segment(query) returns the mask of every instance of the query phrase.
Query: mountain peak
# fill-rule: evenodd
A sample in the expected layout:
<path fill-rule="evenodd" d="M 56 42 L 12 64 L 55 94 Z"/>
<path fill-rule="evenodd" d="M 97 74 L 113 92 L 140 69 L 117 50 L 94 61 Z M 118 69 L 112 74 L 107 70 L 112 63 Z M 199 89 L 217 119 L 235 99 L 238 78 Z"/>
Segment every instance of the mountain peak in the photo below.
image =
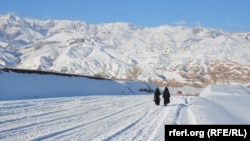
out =
<path fill-rule="evenodd" d="M 16 21 L 21 20 L 17 15 L 11 13 L 4 15 L 0 15 L 0 18 L 3 20 L 12 21 Z"/>

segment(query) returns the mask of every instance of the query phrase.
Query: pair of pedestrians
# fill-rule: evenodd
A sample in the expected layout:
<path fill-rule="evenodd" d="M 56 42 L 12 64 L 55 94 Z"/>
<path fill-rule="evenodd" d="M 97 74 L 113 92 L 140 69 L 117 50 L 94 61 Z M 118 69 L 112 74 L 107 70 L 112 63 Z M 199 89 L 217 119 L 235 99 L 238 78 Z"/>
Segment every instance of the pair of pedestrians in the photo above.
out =
<path fill-rule="evenodd" d="M 168 87 L 165 87 L 164 91 L 163 92 L 164 106 L 166 106 L 169 102 L 170 104 L 170 93 Z M 161 93 L 159 89 L 160 88 L 156 88 L 156 90 L 154 94 L 154 101 L 156 105 L 160 105 L 160 97 Z"/>

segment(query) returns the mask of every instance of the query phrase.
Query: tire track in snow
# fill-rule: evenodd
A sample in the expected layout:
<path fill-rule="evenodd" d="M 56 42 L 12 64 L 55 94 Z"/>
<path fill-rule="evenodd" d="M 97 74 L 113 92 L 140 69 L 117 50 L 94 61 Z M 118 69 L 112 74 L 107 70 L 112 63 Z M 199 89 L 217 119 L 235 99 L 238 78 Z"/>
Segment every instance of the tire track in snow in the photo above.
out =
<path fill-rule="evenodd" d="M 166 106 L 163 106 L 163 111 L 162 111 L 164 116 L 161 117 L 154 128 L 152 129 L 155 129 L 151 132 L 149 138 L 148 136 L 148 140 L 164 140 L 164 136 L 162 137 L 158 136 L 160 135 L 164 135 L 165 133 L 165 122 L 169 120 L 168 118 L 170 117 L 170 121 L 177 121 L 179 116 L 180 116 L 180 111 L 181 113 L 183 106 L 182 108 L 183 98 L 174 96 L 174 97 L 171 98 L 171 102 Z M 185 97 L 184 99 L 184 104 L 187 105 L 188 103 L 187 99 Z M 159 134 L 160 133 L 162 134 Z"/>
<path fill-rule="evenodd" d="M 17 121 L 21 123 L 19 124 L 14 122 L 10 123 L 12 126 L 11 125 L 7 126 L 8 124 L 3 125 L 3 127 L 7 127 L 9 129 L 5 130 L 0 128 L 1 134 L 1 136 L 9 136 L 14 135 L 21 132 L 24 134 L 28 134 L 30 135 L 34 129 L 34 127 L 39 128 L 41 132 L 51 126 L 56 125 L 60 125 L 60 123 L 64 123 L 64 124 L 71 121 L 71 118 L 73 122 L 77 117 L 75 116 L 82 117 L 81 115 L 84 113 L 84 109 L 82 109 L 82 105 L 79 106 L 77 103 L 77 105 L 67 106 L 65 110 L 65 108 L 63 105 L 57 102 L 51 104 L 58 104 L 55 108 L 63 106 L 64 107 L 57 112 L 58 113 L 59 111 L 59 114 L 47 114 L 50 116 L 46 117 L 39 117 L 38 116 L 39 120 L 35 118 L 35 119 L 30 115 L 25 118 L 25 120 L 23 119 Z M 109 99 L 105 102 L 111 103 L 112 99 Z M 88 110 L 93 110 L 90 108 L 86 108 L 88 112 Z M 103 100 L 99 101 L 97 102 L 103 102 Z M 109 105 L 107 104 L 103 103 L 107 106 Z M 33 134 L 37 134 L 36 132 Z M 86 105 L 84 104 L 83 104 L 84 106 Z M 112 105 L 109 106 L 112 107 Z M 91 113 L 92 112 L 88 113 L 91 114 Z M 53 106 L 52 109 L 53 111 Z M 26 125 L 24 124 L 27 123 Z"/>
<path fill-rule="evenodd" d="M 180 118 L 181 118 L 181 113 L 184 111 L 182 110 L 186 108 L 190 105 L 189 102 L 188 98 L 185 96 L 173 96 L 171 100 L 172 102 L 169 103 L 168 106 L 167 106 L 170 111 L 168 112 L 172 113 L 168 115 L 171 115 L 166 119 L 167 123 L 176 124 L 181 124 L 179 123 L 178 123 Z"/>
<path fill-rule="evenodd" d="M 148 124 L 153 125 L 151 124 L 155 121 L 152 121 L 152 116 L 150 115 L 155 115 L 157 111 L 159 111 L 158 107 L 156 110 L 150 110 L 152 111 L 147 110 L 143 112 L 145 114 L 141 117 L 143 118 L 137 122 L 135 123 L 137 124 L 132 124 L 134 125 L 129 127 L 131 128 L 127 128 L 127 130 L 123 132 L 117 136 L 118 135 L 113 135 L 113 140 L 117 140 L 117 138 L 125 138 L 125 139 L 133 137 L 132 141 L 133 140 L 137 140 L 137 138 L 143 136 L 145 131 L 144 128 L 148 128 Z M 147 109 L 152 108 L 152 104 L 147 103 L 147 105 L 144 105 L 148 107 L 144 109 Z M 153 120 L 155 120 L 154 118 Z"/>
<path fill-rule="evenodd" d="M 164 130 L 164 120 L 165 120 L 167 116 L 162 116 L 162 117 L 159 121 L 159 115 L 162 115 L 162 113 L 164 109 L 165 111 L 163 115 L 175 115 L 176 111 L 176 107 L 175 109 L 174 108 L 170 108 L 174 110 L 168 110 L 169 107 L 162 107 L 164 106 L 159 107 L 155 107 L 155 106 L 152 102 L 151 98 L 143 106 L 145 109 L 141 110 L 147 113 L 143 116 L 142 120 L 135 122 L 134 123 L 133 126 L 124 126 L 127 127 L 131 127 L 129 128 L 124 128 L 127 130 L 123 130 L 125 129 L 121 127 L 119 131 L 116 130 L 116 132 L 111 130 L 111 135 L 107 137 L 109 137 L 109 139 L 118 140 L 128 139 L 132 137 L 134 141 L 135 140 L 146 140 L 149 138 L 155 139 L 156 138 L 160 138 L 160 140 L 165 137 L 155 137 L 157 134 L 159 130 L 165 131 Z M 98 134 L 89 138 L 83 138 L 89 140 L 98 139 L 102 140 L 105 139 L 103 134 L 107 135 L 109 135 L 109 134 L 108 130 L 110 130 L 110 128 L 103 131 L 101 132 L 104 132 L 100 135 L 98 135 Z M 125 123 L 131 125 L 130 123 L 134 121 L 125 122 Z M 148 110 L 153 108 L 157 108 L 155 110 L 149 111 L 151 110 Z M 117 131 L 119 134 L 119 136 L 116 135 Z M 124 132 L 118 132 L 122 130 Z M 133 120 L 136 120 L 140 117 L 137 118 Z M 148 136 L 152 134 L 154 135 L 150 136 Z M 123 125 L 125 124 L 120 124 Z"/>
<path fill-rule="evenodd" d="M 72 100 L 67 100 L 69 101 L 63 100 L 58 101 L 60 100 L 51 101 L 54 103 L 48 103 L 52 100 L 49 100 L 49 102 L 42 100 L 44 101 L 40 101 L 36 100 L 37 101 L 31 102 L 33 103 L 37 102 L 33 107 L 27 108 L 27 106 L 23 106 L 20 104 L 27 105 L 26 101 L 16 103 L 12 104 L 6 104 L 4 105 L 8 107 L 0 108 L 0 110 L 4 113 L 3 109 L 7 109 L 8 112 L 11 110 L 16 116 L 4 116 L 6 117 L 1 116 L 0 123 L 4 123 L 11 122 L 12 124 L 16 121 L 15 125 L 16 123 L 17 125 L 19 121 L 23 122 L 27 117 L 38 117 L 40 118 L 44 116 L 45 115 L 50 115 L 50 116 L 54 113 L 64 112 L 62 111 L 57 109 L 56 107 L 61 107 L 62 105 L 63 107 L 64 103 L 72 102 Z M 14 109 L 8 109 L 9 108 L 16 108 Z M 70 109 L 71 107 L 69 106 L 68 108 Z M 66 110 L 68 109 L 64 109 L 62 110 Z M 30 103 L 29 101 L 27 102 Z M 30 105 L 32 104 L 28 104 Z M 60 109 L 62 108 L 58 108 Z M 43 104 L 40 104 L 41 103 Z"/>
<path fill-rule="evenodd" d="M 124 132 L 129 129 L 140 121 L 142 120 L 145 115 L 142 116 L 137 120 L 127 125 L 117 132 L 114 133 L 114 134 L 110 136 L 103 140 L 105 141 L 109 141 L 113 138 L 118 136 Z"/>
<path fill-rule="evenodd" d="M 157 135 L 157 134 L 159 131 L 160 130 L 164 129 L 164 126 L 166 125 L 163 124 L 166 118 L 165 116 L 162 116 L 158 122 L 157 122 L 156 126 L 148 138 L 148 140 L 152 141 L 153 140 L 154 140 Z M 163 111 L 163 115 L 165 115 L 169 114 L 167 110 L 165 108 Z"/>
<path fill-rule="evenodd" d="M 77 140 L 95 140 L 99 138 L 102 138 L 99 140 L 104 140 L 104 138 L 108 135 L 110 130 L 112 130 L 112 134 L 114 133 L 113 129 L 117 129 L 117 123 L 123 123 L 118 127 L 120 128 L 127 123 L 135 122 L 133 117 L 137 115 L 142 114 L 140 113 L 136 114 L 132 114 L 122 118 L 115 120 L 113 120 L 111 124 L 102 124 L 103 121 L 98 121 L 87 124 L 78 128 L 75 128 L 75 130 L 72 130 L 59 135 L 52 138 L 48 138 L 47 140 L 70 140 L 74 138 L 77 138 Z M 86 133 L 87 131 L 87 129 L 91 129 L 91 127 L 95 127 L 98 129 L 96 129 L 90 133 Z M 109 127 L 111 126 L 116 126 L 113 128 Z M 110 118 L 106 120 L 112 120 Z M 84 135 L 86 136 L 83 136 Z"/>
<path fill-rule="evenodd" d="M 86 136 L 83 138 L 81 139 L 92 140 L 95 138 L 100 138 L 105 139 L 109 134 L 113 134 L 115 132 L 114 129 L 117 130 L 121 129 L 124 125 L 128 124 L 138 119 L 134 119 L 134 116 L 138 115 L 140 116 L 142 115 L 144 111 L 140 111 L 138 110 L 142 108 L 140 107 L 144 107 L 145 102 L 142 102 L 144 103 L 134 105 L 129 107 L 130 108 L 125 108 L 119 111 L 120 112 L 113 113 L 107 117 L 106 118 L 96 119 L 95 122 L 92 122 L 83 128 L 87 128 L 90 126 L 98 127 L 98 129 L 93 132 L 95 132 L 94 135 Z M 80 136 L 84 133 L 81 132 L 84 130 L 80 129 L 79 130 L 81 131 L 74 131 L 72 132 L 77 132 L 79 135 L 76 136 Z M 107 126 L 107 123 L 110 123 L 110 120 L 113 124 Z M 128 112 L 126 111 L 132 111 L 128 113 L 130 114 L 128 115 L 127 115 Z M 71 134 L 70 132 L 68 136 L 72 135 Z M 110 128 L 111 125 L 114 128 Z M 108 129 L 104 127 L 109 127 Z M 124 114 L 125 112 L 126 114 Z M 125 115 L 125 117 L 123 116 Z M 118 117 L 118 121 L 117 119 Z M 74 134 L 73 136 L 75 136 Z"/>
<path fill-rule="evenodd" d="M 164 108 L 166 107 L 161 106 L 159 107 L 146 118 L 148 119 L 145 119 L 143 124 L 141 125 L 144 125 L 140 127 L 140 130 L 143 131 L 140 135 L 133 139 L 138 140 L 148 140 L 148 138 L 151 139 L 149 138 L 154 138 L 159 129 L 162 124 L 163 126 L 163 122 L 165 118 L 166 117 L 162 116 L 159 115 L 164 115 L 166 114 L 166 110 Z M 159 117 L 160 116 L 160 119 Z"/>
<path fill-rule="evenodd" d="M 4 133 L 0 135 L 0 138 L 8 140 L 76 140 L 131 140 L 163 140 L 164 138 L 164 127 L 165 123 L 171 123 L 181 115 L 176 111 L 180 110 L 179 104 L 182 103 L 186 104 L 184 99 L 173 98 L 171 104 L 167 107 L 155 105 L 152 100 L 152 95 L 145 95 L 141 96 L 128 96 L 124 97 L 120 96 L 116 97 L 112 96 L 109 97 L 77 98 L 66 100 L 64 99 L 56 101 L 52 99 L 47 102 L 40 100 L 41 104 L 40 105 L 36 103 L 33 108 L 31 107 L 32 112 L 24 119 L 17 120 L 17 125 L 10 125 L 14 122 L 4 123 L 3 129 L 0 125 L 0 132 L 7 128 Z M 15 113 L 19 113 L 17 108 Z M 18 115 L 9 116 L 14 119 L 13 117 Z M 39 109 L 42 111 L 42 113 L 39 113 Z M 8 128 L 5 126 L 7 125 L 11 126 Z"/>
<path fill-rule="evenodd" d="M 164 107 L 166 106 L 155 106 L 152 102 L 152 105 L 150 102 L 148 103 L 149 107 L 148 113 L 139 122 L 129 129 L 120 134 L 119 137 L 112 139 L 115 140 L 119 140 L 122 138 L 127 139 L 133 137 L 131 140 L 137 140 L 141 141 L 148 140 L 164 140 L 164 136 L 160 136 L 164 134 L 164 130 L 165 124 L 164 124 L 167 120 L 167 118 L 171 118 L 168 121 L 168 123 L 172 123 L 179 115 L 177 111 L 180 110 L 179 104 L 180 105 L 183 103 L 187 104 L 188 103 L 187 99 L 184 99 L 179 97 L 175 97 L 172 101 L 171 105 Z"/>
<path fill-rule="evenodd" d="M 136 104 L 129 107 L 124 107 L 126 108 L 120 109 L 121 108 L 115 109 L 116 110 L 112 113 L 109 112 L 114 109 L 110 108 L 111 109 L 107 110 L 107 114 L 105 114 L 102 112 L 99 113 L 103 114 L 102 116 L 94 115 L 98 118 L 92 117 L 89 118 L 91 119 L 86 119 L 86 122 L 81 122 L 80 121 L 80 120 L 73 125 L 68 129 L 72 129 L 71 130 L 67 130 L 61 131 L 62 130 L 57 131 L 58 133 L 59 134 L 53 133 L 52 134 L 39 138 L 42 139 L 46 139 L 54 137 L 58 135 L 60 135 L 61 137 L 62 133 L 64 137 L 66 133 L 67 135 L 67 136 L 71 136 L 72 133 L 80 133 L 83 127 L 86 128 L 89 126 L 94 126 L 94 124 L 97 124 L 97 126 L 101 125 L 101 123 L 106 121 L 110 121 L 114 119 L 114 115 L 117 115 L 128 110 L 129 110 L 134 107 L 141 106 L 146 102 L 141 102 L 143 103 L 136 103 Z M 121 103 L 120 105 L 124 105 L 124 103 L 119 102 L 117 102 L 118 104 Z M 120 107 L 120 106 L 114 105 L 112 106 L 115 106 Z M 95 132 L 95 134 L 98 134 L 98 132 Z M 67 132 L 68 132 L 70 133 L 67 134 Z M 80 122 L 80 124 L 78 123 Z M 72 134 L 74 135 L 76 134 Z M 106 130 L 105 131 L 106 133 Z"/>

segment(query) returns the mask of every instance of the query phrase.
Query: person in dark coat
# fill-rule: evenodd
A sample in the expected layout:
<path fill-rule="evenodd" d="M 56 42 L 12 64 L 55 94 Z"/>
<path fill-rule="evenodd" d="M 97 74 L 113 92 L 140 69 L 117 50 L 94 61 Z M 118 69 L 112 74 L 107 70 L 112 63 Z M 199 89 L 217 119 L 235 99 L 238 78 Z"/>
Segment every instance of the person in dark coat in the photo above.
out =
<path fill-rule="evenodd" d="M 158 87 L 157 89 L 156 87 L 156 90 L 154 94 L 154 101 L 156 105 L 160 105 L 160 94 L 161 94 Z"/>
<path fill-rule="evenodd" d="M 168 87 L 165 87 L 163 94 L 164 102 L 165 107 L 169 102 L 170 104 L 170 93 Z"/>

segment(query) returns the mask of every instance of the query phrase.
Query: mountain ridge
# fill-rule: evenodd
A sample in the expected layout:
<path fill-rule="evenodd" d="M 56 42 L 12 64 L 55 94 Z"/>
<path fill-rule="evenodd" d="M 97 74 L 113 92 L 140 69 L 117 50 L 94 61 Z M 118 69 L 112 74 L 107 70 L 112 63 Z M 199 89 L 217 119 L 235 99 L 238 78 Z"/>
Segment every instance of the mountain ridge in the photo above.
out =
<path fill-rule="evenodd" d="M 218 70 L 224 68 L 228 76 L 227 81 L 231 81 L 235 82 L 240 80 L 240 83 L 248 84 L 250 81 L 249 73 L 250 69 L 250 33 L 246 32 L 235 32 L 231 33 L 220 30 L 198 26 L 193 28 L 178 26 L 163 25 L 156 27 L 144 27 L 122 22 L 99 24 L 89 24 L 83 21 L 57 20 L 42 20 L 23 18 L 11 15 L 0 15 L 0 66 L 5 67 L 13 67 L 23 69 L 29 69 L 60 72 L 73 74 L 102 76 L 107 78 L 136 79 L 158 82 L 164 85 L 173 82 L 180 84 L 194 84 L 204 85 L 216 82 L 212 76 L 216 77 L 217 81 L 223 83 L 222 78 L 224 74 Z"/>

